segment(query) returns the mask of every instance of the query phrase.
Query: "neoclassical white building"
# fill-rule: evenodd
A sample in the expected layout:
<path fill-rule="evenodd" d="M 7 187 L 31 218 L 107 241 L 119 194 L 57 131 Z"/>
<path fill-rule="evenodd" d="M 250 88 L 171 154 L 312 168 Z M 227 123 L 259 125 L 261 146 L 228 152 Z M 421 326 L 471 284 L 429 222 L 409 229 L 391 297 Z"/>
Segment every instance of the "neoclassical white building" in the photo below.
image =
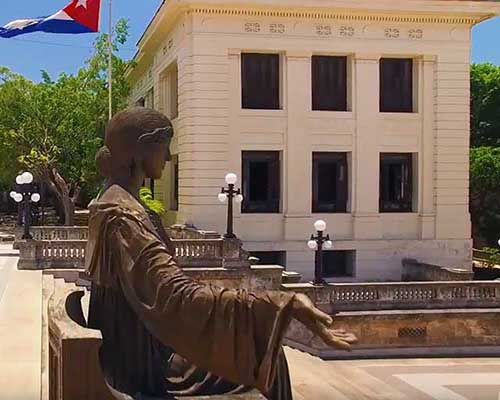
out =
<path fill-rule="evenodd" d="M 227 172 L 236 172 L 246 200 L 235 212 L 235 231 L 249 249 L 266 262 L 278 262 L 310 279 L 313 274 L 313 254 L 306 246 L 315 219 L 327 221 L 327 231 L 334 239 L 334 249 L 325 255 L 325 274 L 335 281 L 399 280 L 402 259 L 408 257 L 439 265 L 471 267 L 471 229 L 468 205 L 469 147 L 469 76 L 471 27 L 499 13 L 500 4 L 490 1 L 420 0 L 199 0 L 167 0 L 162 4 L 138 44 L 137 64 L 128 76 L 134 87 L 131 102 L 157 108 L 172 118 L 176 134 L 171 148 L 175 159 L 167 166 L 163 178 L 155 183 L 155 193 L 168 207 L 167 223 L 191 223 L 201 228 L 224 231 L 226 207 L 216 199 Z"/>

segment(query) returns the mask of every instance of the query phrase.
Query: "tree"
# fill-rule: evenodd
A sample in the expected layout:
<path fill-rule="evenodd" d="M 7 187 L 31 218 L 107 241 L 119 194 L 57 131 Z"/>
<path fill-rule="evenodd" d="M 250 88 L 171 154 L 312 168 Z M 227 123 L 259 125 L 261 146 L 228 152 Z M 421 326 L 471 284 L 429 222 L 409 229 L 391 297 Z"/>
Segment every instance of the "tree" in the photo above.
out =
<path fill-rule="evenodd" d="M 66 225 L 73 225 L 75 204 L 83 189 L 87 199 L 96 192 L 99 180 L 94 161 L 95 153 L 101 145 L 108 114 L 107 69 L 107 34 L 101 34 L 95 42 L 95 53 L 75 75 L 62 74 L 54 81 L 46 72 L 42 72 L 42 82 L 35 83 L 4 68 L 0 69 L 0 139 L 5 149 L 15 155 L 19 166 L 34 172 L 38 179 L 46 183 L 58 201 L 63 212 Z M 113 76 L 113 95 L 114 111 L 125 108 L 130 88 L 125 78 L 125 73 L 129 63 L 114 55 L 112 60 Z M 121 19 L 114 28 L 113 45 L 115 52 L 126 42 L 128 35 L 128 23 Z"/>
<path fill-rule="evenodd" d="M 470 202 L 471 216 L 473 225 L 475 244 L 477 247 L 490 246 L 496 246 L 500 233 L 498 228 L 500 225 L 500 204 L 498 200 L 500 195 L 500 147 L 480 147 L 471 149 L 470 166 Z"/>
<path fill-rule="evenodd" d="M 473 64 L 471 67 L 471 143 L 473 147 L 484 146 L 500 146 L 500 67 L 489 63 L 482 64 Z"/>

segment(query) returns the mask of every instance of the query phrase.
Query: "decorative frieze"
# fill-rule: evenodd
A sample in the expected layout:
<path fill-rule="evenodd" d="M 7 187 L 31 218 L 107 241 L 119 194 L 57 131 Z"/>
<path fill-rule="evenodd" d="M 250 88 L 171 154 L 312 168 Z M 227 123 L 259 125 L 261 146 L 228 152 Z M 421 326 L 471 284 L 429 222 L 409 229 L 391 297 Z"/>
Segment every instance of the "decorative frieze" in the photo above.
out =
<path fill-rule="evenodd" d="M 273 23 L 269 25 L 269 29 L 270 33 L 279 34 L 283 34 L 285 31 L 285 25 L 280 23 Z"/>
<path fill-rule="evenodd" d="M 339 32 L 340 36 L 343 37 L 353 37 L 355 33 L 355 28 L 351 26 L 341 26 Z"/>
<path fill-rule="evenodd" d="M 423 30 L 421 29 L 410 29 L 408 32 L 408 37 L 411 39 L 422 39 L 423 37 Z"/>
<path fill-rule="evenodd" d="M 260 23 L 256 22 L 248 22 L 244 24 L 244 31 L 247 32 L 252 33 L 256 33 L 260 32 L 261 28 Z"/>
<path fill-rule="evenodd" d="M 385 28 L 385 37 L 388 38 L 392 39 L 399 38 L 400 36 L 400 30 L 397 28 Z"/>
<path fill-rule="evenodd" d="M 332 35 L 332 27 L 329 25 L 316 25 L 315 27 L 315 31 L 318 36 L 326 37 Z"/>
<path fill-rule="evenodd" d="M 369 22 L 384 23 L 411 23 L 420 24 L 424 23 L 437 24 L 468 25 L 473 25 L 481 21 L 481 17 L 442 16 L 430 15 L 400 15 L 377 13 L 352 13 L 340 11 L 310 10 L 312 11 L 296 10 L 280 10 L 251 8 L 253 9 L 203 6 L 201 7 L 192 7 L 186 13 L 191 14 L 214 15 L 224 15 L 250 17 L 266 17 L 275 18 L 279 17 L 295 19 L 330 20 Z"/>

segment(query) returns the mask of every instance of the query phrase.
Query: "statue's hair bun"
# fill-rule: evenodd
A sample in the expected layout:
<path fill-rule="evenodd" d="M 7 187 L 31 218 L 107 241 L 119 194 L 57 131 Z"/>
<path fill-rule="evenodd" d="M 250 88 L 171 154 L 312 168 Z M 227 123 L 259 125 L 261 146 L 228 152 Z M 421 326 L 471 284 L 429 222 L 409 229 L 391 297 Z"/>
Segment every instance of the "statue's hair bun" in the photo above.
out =
<path fill-rule="evenodd" d="M 100 175 L 106 178 L 111 176 L 112 168 L 112 155 L 110 149 L 105 145 L 98 150 L 96 157 L 96 162 L 98 171 Z"/>

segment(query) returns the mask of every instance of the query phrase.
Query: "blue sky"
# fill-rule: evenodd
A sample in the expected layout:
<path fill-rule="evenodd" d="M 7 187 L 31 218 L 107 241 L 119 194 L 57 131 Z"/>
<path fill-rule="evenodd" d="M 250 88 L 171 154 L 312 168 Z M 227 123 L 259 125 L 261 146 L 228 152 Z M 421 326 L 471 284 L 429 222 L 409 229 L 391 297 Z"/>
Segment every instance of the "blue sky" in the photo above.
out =
<path fill-rule="evenodd" d="M 62 72 L 75 72 L 90 55 L 92 43 L 96 35 L 92 34 L 76 35 L 60 35 L 36 33 L 20 36 L 16 39 L 0 39 L 0 64 L 37 81 L 40 77 L 40 70 L 44 69 L 54 76 Z M 131 38 L 121 56 L 128 57 L 133 57 L 136 43 L 162 0 L 113 0 L 113 7 L 114 20 L 123 17 L 130 20 L 131 28 Z M 0 15 L 0 26 L 5 24 L 14 19 L 49 15 L 65 6 L 70 0 L 0 0 L 1 4 Z M 491 62 L 500 65 L 500 17 L 481 24 L 474 28 L 472 62 Z M 101 18 L 103 29 L 105 26 L 104 21 L 108 20 L 107 0 L 103 0 L 103 8 Z M 59 45 L 49 45 L 38 43 L 40 41 Z"/>

